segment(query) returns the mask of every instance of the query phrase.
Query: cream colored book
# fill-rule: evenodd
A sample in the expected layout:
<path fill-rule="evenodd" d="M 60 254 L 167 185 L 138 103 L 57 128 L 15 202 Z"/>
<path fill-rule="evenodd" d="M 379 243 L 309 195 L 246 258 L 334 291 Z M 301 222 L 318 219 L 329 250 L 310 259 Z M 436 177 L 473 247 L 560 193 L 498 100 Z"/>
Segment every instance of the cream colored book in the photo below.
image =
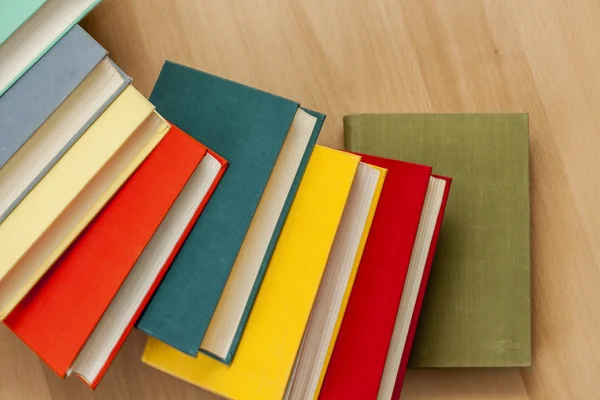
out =
<path fill-rule="evenodd" d="M 160 141 L 170 126 L 154 111 L 154 107 L 136 90 L 130 86 L 107 109 L 0 225 L 0 319 L 4 319 L 76 238 Z"/>

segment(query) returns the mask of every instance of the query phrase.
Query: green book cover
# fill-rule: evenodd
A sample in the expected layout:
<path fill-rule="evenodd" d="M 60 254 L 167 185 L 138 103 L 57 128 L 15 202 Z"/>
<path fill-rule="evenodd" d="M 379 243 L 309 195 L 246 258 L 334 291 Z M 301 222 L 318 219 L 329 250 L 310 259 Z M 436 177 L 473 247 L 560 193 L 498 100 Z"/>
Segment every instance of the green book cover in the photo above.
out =
<path fill-rule="evenodd" d="M 530 242 L 530 217 L 528 116 L 524 114 L 404 114 L 374 115 L 347 115 L 344 120 L 345 146 L 347 150 L 434 166 L 434 172 L 453 178 L 452 191 L 448 202 L 410 360 L 411 367 L 502 367 L 531 365 Z"/>
<path fill-rule="evenodd" d="M 189 355 L 196 356 L 246 234 L 256 210 L 298 107 L 298 103 L 250 87 L 167 61 L 160 74 L 150 98 L 159 113 L 187 133 L 226 159 L 230 163 L 227 170 L 140 319 L 137 328 Z M 259 285 L 272 251 L 268 250 L 257 281 Z M 245 321 L 245 315 L 240 326 L 240 335 Z M 227 358 L 232 358 L 235 344 Z M 286 207 L 281 215 L 288 215 Z M 273 236 L 278 237 L 279 226 Z M 298 172 L 303 173 L 304 164 Z"/>
<path fill-rule="evenodd" d="M 12 1 L 4 0 L 0 2 L 0 45 L 7 39 L 45 3 L 45 0 L 24 0 Z"/>

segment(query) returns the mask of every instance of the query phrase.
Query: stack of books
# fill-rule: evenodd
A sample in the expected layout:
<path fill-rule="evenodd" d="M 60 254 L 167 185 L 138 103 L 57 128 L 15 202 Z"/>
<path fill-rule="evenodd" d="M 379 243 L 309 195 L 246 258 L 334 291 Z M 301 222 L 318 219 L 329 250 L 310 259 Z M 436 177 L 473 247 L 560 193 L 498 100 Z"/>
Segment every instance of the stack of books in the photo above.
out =
<path fill-rule="evenodd" d="M 98 1 L 48 0 L 2 3 L 0 12 L 12 25 L 0 37 L 0 144 L 0 318 L 60 376 L 77 374 L 92 387 L 96 386 L 154 292 L 216 188 L 228 165 L 220 155 L 164 119 L 150 102 L 131 85 L 131 80 L 107 56 L 107 52 L 76 24 Z"/>
<path fill-rule="evenodd" d="M 95 389 L 134 325 L 149 336 L 142 362 L 229 399 L 399 399 L 407 367 L 449 367 L 524 366 L 531 364 L 531 313 L 530 309 L 528 115 L 524 114 L 353 114 L 344 118 L 345 152 L 316 145 L 326 116 L 288 99 L 167 61 L 148 101 L 131 86 L 131 79 L 108 58 L 106 51 L 76 24 L 98 1 L 86 0 L 36 0 L 0 6 L 0 15 L 8 16 L 0 31 L 0 319 L 61 377 L 75 375 Z"/>

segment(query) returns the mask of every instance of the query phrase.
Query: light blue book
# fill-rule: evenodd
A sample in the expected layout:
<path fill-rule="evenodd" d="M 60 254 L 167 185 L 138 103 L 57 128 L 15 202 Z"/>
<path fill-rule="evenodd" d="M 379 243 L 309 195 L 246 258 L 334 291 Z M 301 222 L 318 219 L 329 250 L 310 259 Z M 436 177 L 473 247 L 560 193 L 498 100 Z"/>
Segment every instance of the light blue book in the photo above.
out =
<path fill-rule="evenodd" d="M 0 99 L 0 170 L 7 162 L 89 74 L 108 53 L 80 27 L 76 26 L 66 35 L 8 91 Z"/>
<path fill-rule="evenodd" d="M 24 0 L 12 1 L 4 0 L 0 2 L 0 45 L 5 41 L 39 9 L 45 2 L 45 0 Z"/>
<path fill-rule="evenodd" d="M 12 30 L 12 32 L 0 46 L 0 96 L 4 94 L 13 84 L 47 52 L 74 26 L 91 10 L 98 4 L 100 0 L 46 0 L 43 5 L 15 30 L 6 27 L 6 31 Z M 14 10 L 17 4 L 21 4 L 24 0 L 14 0 L 6 9 Z M 13 28 L 16 23 L 11 19 L 10 24 Z M 20 15 L 25 12 L 10 11 Z M 3 4 L 7 0 L 2 0 Z"/>
<path fill-rule="evenodd" d="M 75 27 L 0 99 L 0 136 L 2 163 L 0 170 L 0 224 L 98 117 L 127 86 L 131 81 L 106 55 L 105 51 L 79 27 Z"/>

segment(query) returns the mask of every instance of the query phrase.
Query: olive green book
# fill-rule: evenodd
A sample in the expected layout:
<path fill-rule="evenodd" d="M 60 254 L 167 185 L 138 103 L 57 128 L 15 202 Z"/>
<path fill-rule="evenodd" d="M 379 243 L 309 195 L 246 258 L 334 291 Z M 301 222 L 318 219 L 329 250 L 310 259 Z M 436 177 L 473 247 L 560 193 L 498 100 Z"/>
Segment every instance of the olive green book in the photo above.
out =
<path fill-rule="evenodd" d="M 434 173 L 452 177 L 453 181 L 409 364 L 413 367 L 510 367 L 531 366 L 530 236 L 529 147 L 528 114 L 382 114 L 347 115 L 344 119 L 345 146 L 347 150 L 433 166 Z"/>

